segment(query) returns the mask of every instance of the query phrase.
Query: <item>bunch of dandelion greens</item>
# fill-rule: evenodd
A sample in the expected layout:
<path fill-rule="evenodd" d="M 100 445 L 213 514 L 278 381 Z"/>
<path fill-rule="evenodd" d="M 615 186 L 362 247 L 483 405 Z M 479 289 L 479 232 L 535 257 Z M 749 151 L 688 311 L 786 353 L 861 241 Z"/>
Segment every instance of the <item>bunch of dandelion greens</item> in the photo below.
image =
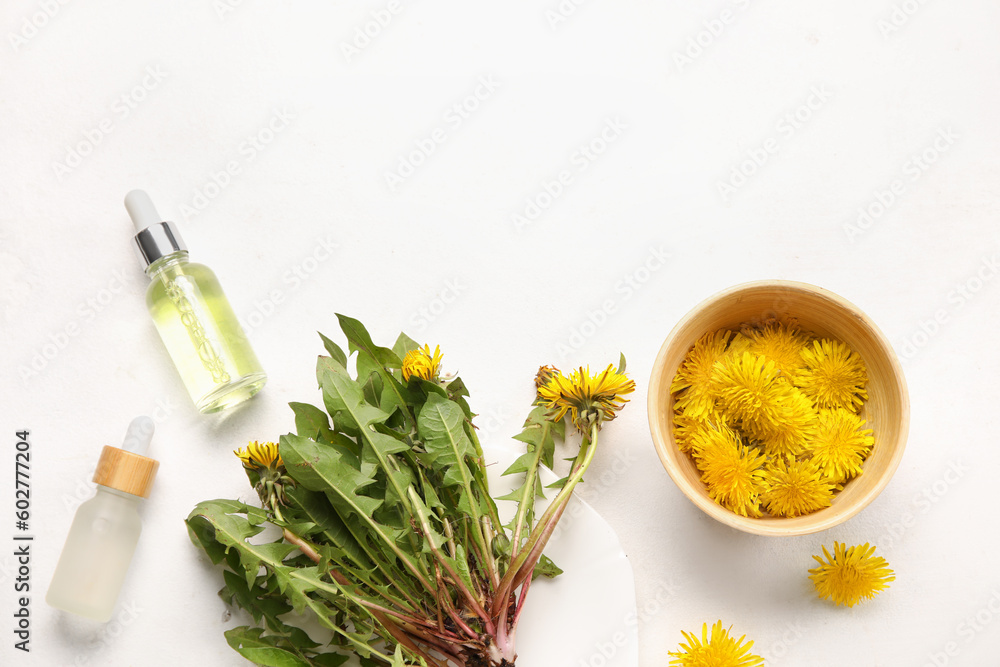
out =
<path fill-rule="evenodd" d="M 534 577 L 561 572 L 542 552 L 595 454 L 601 425 L 615 418 L 635 384 L 624 376 L 624 362 L 593 376 L 583 368 L 567 377 L 547 366 L 539 371 L 536 402 L 517 438 L 527 451 L 503 474 L 522 475 L 521 485 L 505 497 L 518 505 L 513 520 L 503 526 L 488 487 L 484 460 L 462 380 L 440 374 L 442 354 L 401 335 L 392 349 L 376 346 L 359 321 L 338 315 L 357 368 L 355 377 L 348 371 L 348 357 L 332 340 L 322 337 L 328 356 L 320 356 L 316 368 L 325 410 L 303 403 L 291 403 L 297 431 L 281 437 L 278 445 L 255 443 L 237 453 L 262 504 L 260 508 L 230 499 L 200 502 L 186 520 L 192 541 L 224 570 L 223 600 L 247 611 L 256 624 L 226 631 L 227 643 L 255 664 L 279 667 L 336 667 L 355 654 L 363 666 L 509 667 L 515 664 L 517 627 Z M 556 439 L 564 438 L 566 419 L 583 435 L 580 449 L 547 508 L 537 516 L 534 503 L 542 494 L 538 468 L 552 465 Z M 320 642 L 298 624 L 301 617 L 326 629 Z M 277 528 L 278 538 L 268 542 L 260 535 L 268 524 Z"/>
<path fill-rule="evenodd" d="M 865 420 L 859 414 L 867 397 L 867 374 L 862 358 L 841 341 L 816 337 L 800 328 L 794 321 L 771 319 L 757 325 L 744 325 L 738 332 L 725 329 L 708 333 L 697 340 L 683 361 L 671 385 L 674 402 L 674 436 L 680 449 L 691 455 L 712 498 L 735 513 L 749 517 L 773 516 L 796 517 L 830 506 L 836 492 L 852 478 L 862 473 L 862 464 L 874 445 L 872 430 L 865 428 Z"/>

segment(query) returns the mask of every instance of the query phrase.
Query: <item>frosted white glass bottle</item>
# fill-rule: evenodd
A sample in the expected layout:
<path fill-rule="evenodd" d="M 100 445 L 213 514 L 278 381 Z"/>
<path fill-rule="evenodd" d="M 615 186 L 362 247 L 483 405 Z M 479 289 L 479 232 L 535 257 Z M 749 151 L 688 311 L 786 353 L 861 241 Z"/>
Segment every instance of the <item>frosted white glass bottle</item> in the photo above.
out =
<path fill-rule="evenodd" d="M 85 617 L 102 622 L 110 620 L 142 529 L 137 509 L 142 499 L 148 496 L 159 462 L 143 455 L 152 437 L 153 423 L 149 417 L 138 417 L 131 422 L 122 449 L 105 446 L 93 480 L 97 483 L 97 494 L 78 508 L 46 596 L 48 605 Z"/>

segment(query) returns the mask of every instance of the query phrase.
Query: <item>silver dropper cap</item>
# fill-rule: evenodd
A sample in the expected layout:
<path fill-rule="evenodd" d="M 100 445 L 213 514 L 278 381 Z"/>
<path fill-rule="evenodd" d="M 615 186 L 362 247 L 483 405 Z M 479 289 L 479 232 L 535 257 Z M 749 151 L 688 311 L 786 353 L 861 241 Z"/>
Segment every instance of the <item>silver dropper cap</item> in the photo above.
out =
<path fill-rule="evenodd" d="M 174 224 L 161 219 L 149 195 L 144 190 L 132 190 L 126 196 L 124 202 L 137 232 L 134 238 L 135 246 L 141 260 L 146 267 L 163 257 L 181 251 L 187 252 L 187 247 Z"/>

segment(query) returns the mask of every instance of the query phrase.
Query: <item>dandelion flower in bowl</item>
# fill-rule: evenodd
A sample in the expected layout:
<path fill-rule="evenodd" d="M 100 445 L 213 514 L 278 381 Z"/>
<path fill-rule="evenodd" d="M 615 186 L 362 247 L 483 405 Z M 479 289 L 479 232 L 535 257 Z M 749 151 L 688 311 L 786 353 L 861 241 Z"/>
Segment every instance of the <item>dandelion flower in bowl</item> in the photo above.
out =
<path fill-rule="evenodd" d="M 671 385 L 671 392 L 684 392 L 678 396 L 677 404 L 690 418 L 706 418 L 714 412 L 715 400 L 710 389 L 710 385 L 714 364 L 728 354 L 732 332 L 724 329 L 714 332 L 710 332 L 698 339 L 678 370 Z"/>
<path fill-rule="evenodd" d="M 699 469 L 703 472 L 702 479 L 711 498 L 742 516 L 760 516 L 759 497 L 764 488 L 764 456 L 757 449 L 744 446 L 738 436 L 727 427 L 722 427 L 694 446 Z"/>
<path fill-rule="evenodd" d="M 811 337 L 792 324 L 780 322 L 771 322 L 760 328 L 748 328 L 745 333 L 748 343 L 748 351 L 755 355 L 763 356 L 768 359 L 775 362 L 776 366 L 786 375 L 792 375 L 804 365 L 800 351 L 810 342 Z"/>
<path fill-rule="evenodd" d="M 862 465 L 874 444 L 873 430 L 864 428 L 865 420 L 849 410 L 840 408 L 829 410 L 820 410 L 817 431 L 810 448 L 812 458 L 821 468 L 825 477 L 834 483 L 842 483 L 862 473 Z"/>
<path fill-rule="evenodd" d="M 803 390 L 814 402 L 818 408 L 843 408 L 858 412 L 868 396 L 866 387 L 868 379 L 865 365 L 861 357 L 843 342 L 827 339 L 815 340 L 811 347 L 807 347 L 802 350 L 804 365 L 794 376 L 795 385 Z"/>
<path fill-rule="evenodd" d="M 761 356 L 745 352 L 741 355 L 734 356 L 719 362 L 714 366 L 711 378 L 711 392 L 717 398 L 719 407 L 723 414 L 743 422 L 744 427 L 764 431 L 779 424 L 792 386 L 781 377 L 775 363 Z"/>
<path fill-rule="evenodd" d="M 804 453 L 816 435 L 817 415 L 812 403 L 806 395 L 782 379 L 782 391 L 779 418 L 775 423 L 759 422 L 750 422 L 747 429 L 751 436 L 762 444 L 767 455 L 772 457 L 779 456 L 795 458 Z"/>
<path fill-rule="evenodd" d="M 774 516 L 793 517 L 800 516 L 830 506 L 835 486 L 824 479 L 818 466 L 812 460 L 788 461 L 779 458 L 767 468 L 765 475 L 767 489 L 762 496 L 762 500 L 769 512 Z"/>

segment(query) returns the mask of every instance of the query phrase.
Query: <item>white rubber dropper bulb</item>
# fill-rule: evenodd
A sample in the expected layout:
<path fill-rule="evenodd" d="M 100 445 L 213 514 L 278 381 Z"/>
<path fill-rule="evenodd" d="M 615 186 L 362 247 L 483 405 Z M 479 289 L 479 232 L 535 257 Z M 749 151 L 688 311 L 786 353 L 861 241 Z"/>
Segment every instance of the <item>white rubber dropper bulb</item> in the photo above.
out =
<path fill-rule="evenodd" d="M 124 202 L 128 213 L 134 224 L 136 231 L 139 232 L 153 225 L 164 221 L 159 215 L 154 204 L 148 194 L 142 190 L 137 189 L 129 192 L 126 196 Z"/>
<path fill-rule="evenodd" d="M 152 419 L 147 416 L 138 416 L 131 421 L 127 430 L 123 443 L 122 449 L 129 452 L 144 456 L 150 444 L 155 429 L 155 425 Z"/>

